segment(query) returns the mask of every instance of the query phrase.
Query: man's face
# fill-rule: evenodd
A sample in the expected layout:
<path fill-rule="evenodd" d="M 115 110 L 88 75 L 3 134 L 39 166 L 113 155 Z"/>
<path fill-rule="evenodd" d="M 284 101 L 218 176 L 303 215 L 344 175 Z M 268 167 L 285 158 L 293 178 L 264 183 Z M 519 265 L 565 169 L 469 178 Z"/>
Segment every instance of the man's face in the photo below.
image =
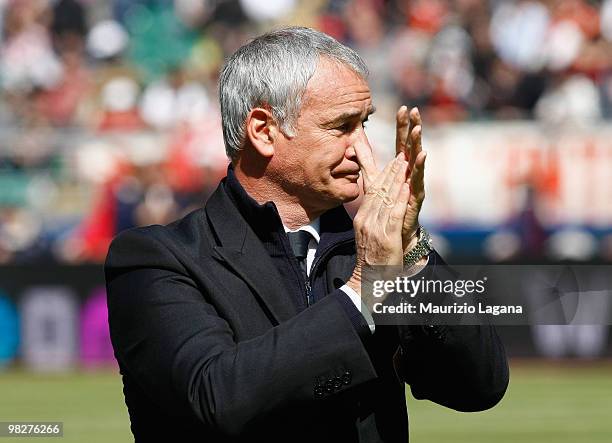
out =
<path fill-rule="evenodd" d="M 363 124 L 374 110 L 372 103 L 370 90 L 365 80 L 348 68 L 328 60 L 322 59 L 309 83 L 302 99 L 301 111 L 296 123 L 295 137 L 287 137 L 281 134 L 274 145 L 275 151 L 271 164 L 286 193 L 298 197 L 302 206 L 310 210 L 325 210 L 355 199 L 359 196 L 360 190 L 358 183 L 360 169 L 353 146 L 357 139 L 366 136 L 363 132 Z"/>

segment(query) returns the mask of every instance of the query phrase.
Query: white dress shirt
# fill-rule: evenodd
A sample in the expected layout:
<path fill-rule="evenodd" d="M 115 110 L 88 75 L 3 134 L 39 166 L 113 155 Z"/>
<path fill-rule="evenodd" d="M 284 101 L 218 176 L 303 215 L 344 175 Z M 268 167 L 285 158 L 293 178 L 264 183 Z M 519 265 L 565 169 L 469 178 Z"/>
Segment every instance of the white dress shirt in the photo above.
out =
<path fill-rule="evenodd" d="M 320 238 L 320 218 L 317 218 L 310 223 L 295 230 L 291 230 L 283 225 L 286 232 L 296 232 L 302 230 L 306 231 L 312 235 L 312 237 L 309 243 L 306 260 L 307 274 L 309 277 L 312 264 L 314 260 L 315 254 Z M 367 306 L 362 301 L 361 297 L 351 288 L 346 284 L 339 288 L 347 294 L 347 295 L 364 317 L 372 333 L 375 331 L 375 326 L 373 318 Z"/>

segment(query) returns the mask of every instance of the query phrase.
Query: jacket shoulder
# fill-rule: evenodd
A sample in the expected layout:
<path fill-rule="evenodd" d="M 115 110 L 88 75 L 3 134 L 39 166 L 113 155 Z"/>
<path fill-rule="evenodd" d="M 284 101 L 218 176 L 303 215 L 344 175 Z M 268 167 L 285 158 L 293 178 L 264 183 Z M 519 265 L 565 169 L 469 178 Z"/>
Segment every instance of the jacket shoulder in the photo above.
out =
<path fill-rule="evenodd" d="M 153 225 L 128 229 L 121 232 L 111 242 L 105 263 L 105 270 L 130 267 L 164 267 L 180 264 L 185 256 L 201 254 L 203 249 L 208 249 L 208 231 L 205 221 L 204 210 L 200 208 L 167 225 Z"/>

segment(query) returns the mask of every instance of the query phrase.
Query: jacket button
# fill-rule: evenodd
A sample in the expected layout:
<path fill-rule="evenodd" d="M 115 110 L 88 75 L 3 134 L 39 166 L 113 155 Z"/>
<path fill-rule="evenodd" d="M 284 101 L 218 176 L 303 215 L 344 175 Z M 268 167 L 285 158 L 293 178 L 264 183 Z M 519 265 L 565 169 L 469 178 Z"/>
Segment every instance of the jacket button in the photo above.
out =
<path fill-rule="evenodd" d="M 352 375 L 350 370 L 346 370 L 342 376 L 342 381 L 344 385 L 348 385 L 351 383 Z"/>
<path fill-rule="evenodd" d="M 335 389 L 334 388 L 334 382 L 331 378 L 327 380 L 325 384 L 325 392 L 329 393 L 333 393 Z"/>
<path fill-rule="evenodd" d="M 315 398 L 321 398 L 324 396 L 324 392 L 323 387 L 319 385 L 314 388 L 314 394 Z"/>
<path fill-rule="evenodd" d="M 342 377 L 338 376 L 337 375 L 334 379 L 334 389 L 336 390 L 340 389 L 343 385 L 343 381 Z"/>

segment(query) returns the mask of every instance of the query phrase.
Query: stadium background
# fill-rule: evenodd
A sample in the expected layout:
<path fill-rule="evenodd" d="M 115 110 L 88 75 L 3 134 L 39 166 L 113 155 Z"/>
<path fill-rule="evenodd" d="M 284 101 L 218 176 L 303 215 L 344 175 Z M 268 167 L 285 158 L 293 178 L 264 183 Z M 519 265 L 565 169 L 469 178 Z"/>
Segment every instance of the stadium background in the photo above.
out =
<path fill-rule="evenodd" d="M 217 74 L 224 59 L 249 38 L 275 26 L 289 24 L 311 26 L 327 32 L 360 52 L 371 69 L 370 83 L 378 110 L 366 128 L 381 162 L 393 156 L 394 112 L 400 104 L 419 105 L 424 121 L 425 146 L 428 151 L 427 199 L 421 220 L 435 235 L 436 246 L 451 263 L 611 263 L 612 255 L 612 1 L 560 0 L 532 1 L 436 0 L 80 0 L 0 0 L 0 421 L 64 421 L 66 441 L 130 441 L 129 424 L 107 334 L 101 264 L 113 235 L 137 224 L 166 223 L 203 204 L 226 170 L 216 93 Z M 608 325 L 499 328 L 511 357 L 511 386 L 505 399 L 492 411 L 467 415 L 409 399 L 412 441 L 417 442 L 607 442 L 612 441 L 612 367 Z M 601 323 L 610 323 L 610 303 L 603 304 Z"/>

